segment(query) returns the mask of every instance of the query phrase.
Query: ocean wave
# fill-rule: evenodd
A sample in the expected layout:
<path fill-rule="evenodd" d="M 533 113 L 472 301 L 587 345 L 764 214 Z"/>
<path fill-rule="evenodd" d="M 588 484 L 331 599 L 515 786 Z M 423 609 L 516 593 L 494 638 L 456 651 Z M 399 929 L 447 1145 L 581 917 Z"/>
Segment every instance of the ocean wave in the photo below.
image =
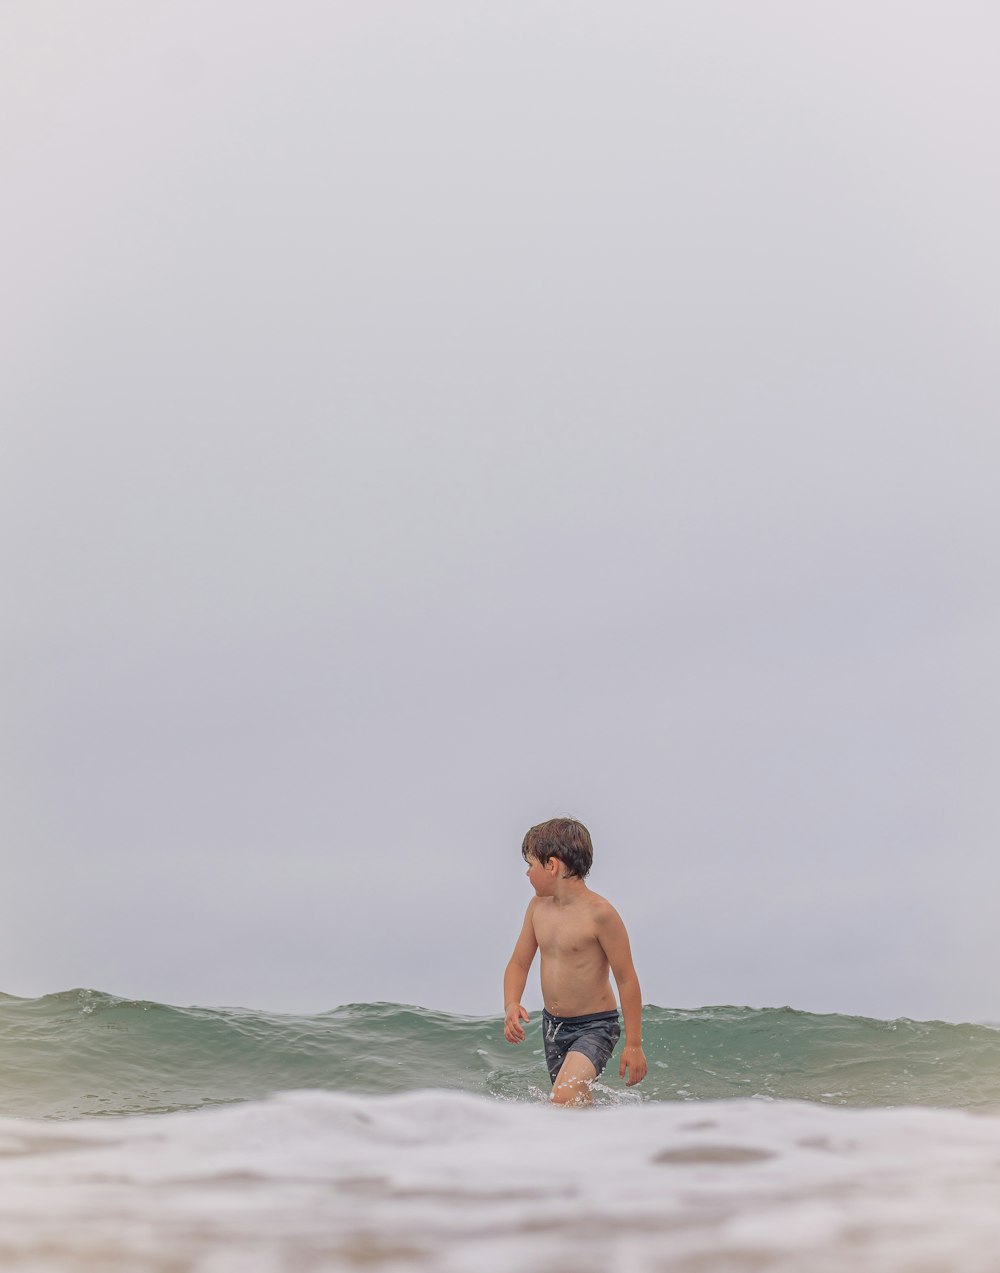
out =
<path fill-rule="evenodd" d="M 528 1025 L 526 1042 L 516 1049 L 503 1042 L 500 1017 L 470 1017 L 393 1003 L 355 1003 L 312 1015 L 281 1014 L 241 1008 L 177 1007 L 83 988 L 29 999 L 0 995 L 0 1114 L 47 1118 L 155 1113 L 257 1099 L 282 1090 L 311 1089 L 378 1094 L 442 1088 L 529 1102 L 548 1096 L 538 1013 Z M 716 1006 L 690 1010 L 649 1006 L 644 1009 L 644 1045 L 651 1071 L 641 1087 L 625 1090 L 614 1058 L 598 1087 L 598 1102 L 683 1101 L 753 1096 L 855 1106 L 931 1105 L 1000 1110 L 1000 1030 L 985 1025 L 876 1019 L 775 1008 Z"/>

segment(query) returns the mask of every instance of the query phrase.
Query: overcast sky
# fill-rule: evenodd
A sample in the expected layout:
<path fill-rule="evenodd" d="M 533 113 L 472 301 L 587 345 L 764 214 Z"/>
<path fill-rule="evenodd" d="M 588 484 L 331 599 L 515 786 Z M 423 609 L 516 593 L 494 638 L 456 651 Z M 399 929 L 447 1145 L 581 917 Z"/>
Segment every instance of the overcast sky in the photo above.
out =
<path fill-rule="evenodd" d="M 83 985 L 146 999 L 307 1010 L 382 998 L 472 1014 L 502 1011 L 500 979 L 530 894 L 518 849 L 527 826 L 560 812 L 586 821 L 596 842 L 592 886 L 614 900 L 630 929 L 645 1001 L 674 1006 L 737 1002 L 858 1013 L 1000 1020 L 998 453 L 1000 313 L 999 11 L 990 3 L 608 0 L 269 0 L 6 0 L 0 12 L 0 278 L 2 876 L 0 990 L 28 996 Z"/>

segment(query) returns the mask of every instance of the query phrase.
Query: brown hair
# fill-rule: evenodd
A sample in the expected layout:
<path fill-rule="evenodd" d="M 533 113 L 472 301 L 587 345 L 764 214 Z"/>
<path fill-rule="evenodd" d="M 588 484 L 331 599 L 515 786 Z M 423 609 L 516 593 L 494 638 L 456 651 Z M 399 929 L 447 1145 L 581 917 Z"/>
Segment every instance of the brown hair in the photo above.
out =
<path fill-rule="evenodd" d="M 556 818 L 532 827 L 525 835 L 522 846 L 522 855 L 526 861 L 531 854 L 544 866 L 552 857 L 558 858 L 566 868 L 569 877 L 584 878 L 591 869 L 593 858 L 593 848 L 589 830 L 580 822 L 571 818 Z"/>

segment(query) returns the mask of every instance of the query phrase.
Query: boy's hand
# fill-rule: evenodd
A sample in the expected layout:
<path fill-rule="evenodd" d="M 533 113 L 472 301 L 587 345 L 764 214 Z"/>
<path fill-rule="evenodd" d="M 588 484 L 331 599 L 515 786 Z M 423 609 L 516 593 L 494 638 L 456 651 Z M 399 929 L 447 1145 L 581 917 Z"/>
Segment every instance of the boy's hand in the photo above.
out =
<path fill-rule="evenodd" d="M 646 1075 L 648 1071 L 648 1065 L 641 1045 L 626 1045 L 621 1052 L 619 1072 L 621 1079 L 625 1077 L 627 1069 L 630 1073 L 626 1085 L 630 1087 L 640 1082 Z"/>
<path fill-rule="evenodd" d="M 520 1023 L 523 1018 L 525 1022 L 529 1021 L 529 1015 L 520 1003 L 513 1003 L 507 1007 L 504 1025 L 504 1037 L 509 1043 L 516 1044 L 524 1041 L 526 1036 L 523 1028 Z"/>

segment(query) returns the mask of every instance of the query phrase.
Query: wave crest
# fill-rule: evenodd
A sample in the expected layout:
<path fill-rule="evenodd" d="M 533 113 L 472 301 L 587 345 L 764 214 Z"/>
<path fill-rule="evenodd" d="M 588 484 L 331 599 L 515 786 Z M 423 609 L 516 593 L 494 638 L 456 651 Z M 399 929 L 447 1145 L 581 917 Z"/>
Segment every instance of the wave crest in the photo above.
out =
<path fill-rule="evenodd" d="M 515 1049 L 503 1042 L 500 1017 L 469 1017 L 395 1003 L 353 1003 L 313 1015 L 280 1014 L 241 1008 L 180 1007 L 78 987 L 32 999 L 0 994 L 0 1114 L 51 1118 L 160 1112 L 260 1098 L 279 1091 L 310 1089 L 379 1094 L 430 1089 L 449 1089 L 522 1101 L 541 1100 L 547 1095 L 538 1013 L 532 1015 L 525 1043 Z M 645 1007 L 643 1040 L 651 1072 L 642 1087 L 625 1092 L 613 1060 L 598 1086 L 601 1102 L 693 1100 L 754 1096 L 859 1106 L 925 1105 L 1000 1108 L 1000 1031 L 991 1026 L 811 1013 L 795 1009 L 719 1006 L 684 1009 Z"/>

